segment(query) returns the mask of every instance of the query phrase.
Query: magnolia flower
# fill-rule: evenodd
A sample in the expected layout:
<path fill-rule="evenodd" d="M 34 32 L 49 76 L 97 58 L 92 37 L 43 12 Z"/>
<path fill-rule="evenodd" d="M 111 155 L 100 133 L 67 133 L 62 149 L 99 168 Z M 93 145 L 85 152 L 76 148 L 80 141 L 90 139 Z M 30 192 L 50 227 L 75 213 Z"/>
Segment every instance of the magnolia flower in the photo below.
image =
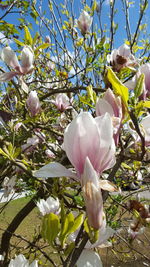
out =
<path fill-rule="evenodd" d="M 98 253 L 95 252 L 95 251 L 84 249 L 81 254 L 77 262 L 76 261 L 76 266 L 79 267 L 103 267 L 101 259 Z"/>
<path fill-rule="evenodd" d="M 112 118 L 113 119 L 114 133 L 114 138 L 116 146 L 118 144 L 119 134 L 119 130 L 120 128 L 123 115 L 122 112 L 122 107 L 121 98 L 118 96 L 117 98 L 114 94 L 111 89 L 107 89 L 106 93 L 104 94 L 103 98 L 99 98 L 96 104 L 96 115 L 99 116 L 100 116 L 108 112 Z"/>
<path fill-rule="evenodd" d="M 70 101 L 67 95 L 63 93 L 61 93 L 57 95 L 55 100 L 51 100 L 52 103 L 56 105 L 54 106 L 58 107 L 56 108 L 62 112 L 66 110 L 67 109 L 68 109 L 72 108 L 70 104 Z"/>
<path fill-rule="evenodd" d="M 81 177 L 82 179 L 82 188 L 84 196 L 85 201 L 86 209 L 87 214 L 89 223 L 93 228 L 98 229 L 101 227 L 103 218 L 103 202 L 100 185 L 97 173 L 93 168 L 90 161 L 88 157 L 87 157 L 85 162 L 84 171 Z"/>
<path fill-rule="evenodd" d="M 29 73 L 32 72 L 33 68 L 34 55 L 30 47 L 25 46 L 22 51 L 21 56 L 21 66 L 14 51 L 8 46 L 8 47 L 3 48 L 2 52 L 1 53 L 1 59 L 9 66 L 15 70 L 5 73 L 0 74 L 0 81 L 3 82 L 11 80 L 14 76 L 19 75 L 24 75 Z"/>
<path fill-rule="evenodd" d="M 134 90 L 136 86 L 138 79 L 139 78 L 142 73 L 143 75 L 144 73 L 145 77 L 142 90 L 141 89 L 141 94 L 140 99 L 142 98 L 144 100 L 148 97 L 150 96 L 150 63 L 146 63 L 146 64 L 141 65 L 138 70 L 137 72 L 132 79 L 128 80 L 125 84 L 125 86 L 129 88 L 130 90 Z"/>
<path fill-rule="evenodd" d="M 40 112 L 41 108 L 38 96 L 37 97 L 37 92 L 35 91 L 31 91 L 29 94 L 28 98 L 26 102 L 27 107 L 30 112 L 32 117 L 35 116 Z"/>
<path fill-rule="evenodd" d="M 81 174 L 83 174 L 84 170 L 85 161 L 87 157 L 90 161 L 95 171 L 100 174 L 105 170 L 110 168 L 114 165 L 115 161 L 115 146 L 113 138 L 113 127 L 111 118 L 109 114 L 107 113 L 94 119 L 91 114 L 87 112 L 83 112 L 76 117 L 68 126 L 65 131 L 64 136 L 64 148 L 66 152 L 67 156 L 72 164 L 75 168 L 78 175 L 81 179 Z"/>
<path fill-rule="evenodd" d="M 81 31 L 81 32 L 83 35 L 87 33 L 89 30 L 92 23 L 92 19 L 89 14 L 85 11 L 83 11 L 80 15 L 77 21 L 76 22 L 77 26 Z"/>
<path fill-rule="evenodd" d="M 38 267 L 38 263 L 37 260 L 33 261 L 32 264 L 29 264 L 29 261 L 23 256 L 25 255 L 20 254 L 19 255 L 14 258 L 16 259 L 12 259 L 9 264 L 8 267 Z"/>
<path fill-rule="evenodd" d="M 141 120 L 141 121 L 139 125 L 141 130 L 141 132 L 143 135 L 145 139 L 145 146 L 149 147 L 150 145 L 150 115 L 149 115 L 145 117 Z M 128 128 L 130 132 L 134 139 L 135 139 L 136 143 L 141 141 L 141 140 L 137 132 L 132 128 L 131 128 L 129 124 L 128 123 Z"/>
<path fill-rule="evenodd" d="M 129 46 L 128 46 L 125 44 L 121 45 L 118 49 L 115 49 L 111 52 L 112 53 L 107 55 L 107 61 L 112 67 L 114 71 L 118 71 L 119 72 L 121 68 L 128 66 L 133 67 L 136 63 L 134 56 L 131 53 Z"/>
<path fill-rule="evenodd" d="M 14 192 L 14 187 L 16 183 L 16 177 L 14 176 L 11 178 L 5 177 L 3 182 L 2 185 L 3 189 L 4 187 L 4 192 L 3 196 L 6 197 L 8 197 L 9 194 Z"/>
<path fill-rule="evenodd" d="M 64 145 L 63 147 L 67 154 L 68 158 L 76 170 L 77 174 L 73 173 L 72 171 L 67 169 L 59 163 L 51 163 L 43 167 L 34 174 L 37 177 L 44 177 L 42 178 L 68 176 L 77 180 L 80 180 L 84 195 L 87 213 L 89 220 L 90 225 L 97 229 L 102 225 L 103 206 L 101 192 L 101 188 L 108 190 L 112 190 L 112 186 L 108 182 L 103 180 L 99 181 L 98 176 L 105 170 L 112 167 L 115 163 L 115 146 L 113 138 L 113 130 L 112 121 L 110 115 L 107 113 L 94 119 L 91 114 L 87 112 L 83 112 L 76 117 L 68 126 L 65 131 L 64 136 Z"/>
<path fill-rule="evenodd" d="M 31 137 L 33 138 L 28 138 L 27 141 L 27 143 L 21 146 L 23 152 L 24 151 L 26 150 L 26 152 L 32 152 L 33 149 L 38 145 L 40 141 L 38 137 L 36 136 Z"/>
<path fill-rule="evenodd" d="M 39 209 L 43 216 L 47 214 L 52 213 L 58 214 L 59 212 L 60 206 L 58 198 L 56 199 L 52 198 L 54 197 L 51 197 L 47 198 L 47 200 L 41 199 L 38 203 L 37 201 L 37 205 Z"/>

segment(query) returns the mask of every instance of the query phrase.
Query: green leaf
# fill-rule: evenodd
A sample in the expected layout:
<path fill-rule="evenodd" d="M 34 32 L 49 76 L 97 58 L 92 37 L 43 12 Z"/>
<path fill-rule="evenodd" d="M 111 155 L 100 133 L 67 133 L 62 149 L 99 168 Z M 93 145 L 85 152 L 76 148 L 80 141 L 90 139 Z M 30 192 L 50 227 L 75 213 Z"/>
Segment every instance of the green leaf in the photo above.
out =
<path fill-rule="evenodd" d="M 60 223 L 59 218 L 56 214 L 52 213 L 49 214 L 45 216 L 44 216 L 42 225 L 42 229 L 41 233 L 44 239 L 47 240 L 48 240 L 49 244 L 52 245 L 60 230 Z"/>
<path fill-rule="evenodd" d="M 24 26 L 25 36 L 24 37 L 27 44 L 32 46 L 33 42 L 33 40 L 29 30 L 27 26 Z"/>
<path fill-rule="evenodd" d="M 51 45 L 47 43 L 43 43 L 42 45 L 38 46 L 35 50 L 35 54 L 41 49 L 45 49 L 49 47 Z"/>
<path fill-rule="evenodd" d="M 145 75 L 143 74 L 141 74 L 137 81 L 136 88 L 135 86 L 134 93 L 136 98 L 138 98 L 141 94 L 143 90 L 143 86 L 145 78 Z"/>
<path fill-rule="evenodd" d="M 96 95 L 94 91 L 93 90 L 92 85 L 90 85 L 86 87 L 86 89 L 88 93 L 88 95 L 90 99 L 93 103 L 96 103 Z"/>
<path fill-rule="evenodd" d="M 122 99 L 126 107 L 128 106 L 128 102 L 129 96 L 128 88 L 122 84 L 122 83 L 115 74 L 110 67 L 109 69 L 108 67 L 107 77 L 109 81 L 112 85 L 113 89 L 115 93 L 116 94 L 120 96 L 121 96 Z"/>
<path fill-rule="evenodd" d="M 14 39 L 15 43 L 21 46 L 25 46 L 25 44 L 17 39 L 15 37 Z"/>
<path fill-rule="evenodd" d="M 60 239 L 62 247 L 63 247 L 66 239 L 69 234 L 72 227 L 74 223 L 74 215 L 71 213 L 69 213 L 65 218 L 61 232 L 60 237 Z"/>
<path fill-rule="evenodd" d="M 3 156 L 8 158 L 8 156 L 0 147 L 0 154 L 3 155 Z"/>
<path fill-rule="evenodd" d="M 84 215 L 82 214 L 79 215 L 75 218 L 73 226 L 72 226 L 68 232 L 68 234 L 70 234 L 76 231 L 82 224 L 84 219 Z"/>

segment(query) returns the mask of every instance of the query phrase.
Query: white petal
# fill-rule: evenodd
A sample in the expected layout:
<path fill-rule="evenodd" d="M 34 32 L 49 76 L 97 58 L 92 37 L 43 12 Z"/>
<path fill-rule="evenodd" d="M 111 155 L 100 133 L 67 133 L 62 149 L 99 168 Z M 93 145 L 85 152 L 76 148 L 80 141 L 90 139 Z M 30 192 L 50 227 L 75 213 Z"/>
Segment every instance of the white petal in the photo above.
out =
<path fill-rule="evenodd" d="M 84 249 L 78 260 L 76 264 L 77 266 L 78 267 L 101 267 L 103 266 L 99 255 L 97 255 L 99 254 L 91 250 L 85 249 Z"/>
<path fill-rule="evenodd" d="M 70 170 L 66 168 L 62 165 L 60 163 L 54 162 L 52 163 L 50 163 L 46 165 L 37 171 L 36 171 L 33 173 L 35 177 L 47 178 L 52 177 L 70 177 L 76 179 L 77 179 L 77 177 L 75 173 L 74 173 Z"/>
<path fill-rule="evenodd" d="M 13 71 L 9 71 L 11 72 L 8 72 L 0 74 L 0 82 L 4 82 L 9 81 L 15 76 L 17 75 L 17 72 Z"/>
<path fill-rule="evenodd" d="M 36 260 L 31 263 L 33 264 L 30 264 L 30 267 L 38 267 L 38 261 Z"/>
<path fill-rule="evenodd" d="M 20 64 L 19 63 L 16 55 L 14 51 L 9 47 L 5 47 L 5 49 L 4 47 L 1 53 L 1 58 L 6 64 L 15 69 L 17 67 L 21 68 L 20 67 Z"/>
<path fill-rule="evenodd" d="M 29 47 L 24 47 L 22 51 L 21 58 L 21 63 L 22 71 L 24 74 L 29 72 L 33 67 L 34 55 L 32 51 Z"/>

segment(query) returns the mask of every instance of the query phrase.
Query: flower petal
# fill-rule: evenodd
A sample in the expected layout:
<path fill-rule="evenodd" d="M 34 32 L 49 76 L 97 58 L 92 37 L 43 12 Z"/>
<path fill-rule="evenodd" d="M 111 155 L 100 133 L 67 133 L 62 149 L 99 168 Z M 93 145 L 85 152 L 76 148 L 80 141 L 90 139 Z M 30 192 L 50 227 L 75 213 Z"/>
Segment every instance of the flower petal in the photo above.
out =
<path fill-rule="evenodd" d="M 84 249 L 78 260 L 76 264 L 77 266 L 78 267 L 101 267 L 103 266 L 99 255 L 94 251 L 86 249 Z"/>
<path fill-rule="evenodd" d="M 68 157 L 72 164 L 76 169 L 77 173 L 79 176 L 83 173 L 85 160 L 87 156 L 95 169 L 95 158 L 97 158 L 97 154 L 99 154 L 100 140 L 99 136 L 99 132 L 96 121 L 95 120 L 90 113 L 86 112 L 82 112 L 69 124 L 65 131 L 64 136 L 64 148 Z"/>
<path fill-rule="evenodd" d="M 96 115 L 99 116 L 103 115 L 107 112 L 111 115 L 109 116 L 114 116 L 114 112 L 112 107 L 108 102 L 107 100 L 103 99 L 99 99 L 97 103 L 96 104 Z"/>
<path fill-rule="evenodd" d="M 25 46 L 22 51 L 21 58 L 21 66 L 23 74 L 25 74 L 31 71 L 33 68 L 34 55 L 32 51 L 29 47 Z"/>
<path fill-rule="evenodd" d="M 8 72 L 0 74 L 0 82 L 4 82 L 9 81 L 15 76 L 17 75 L 17 72 L 13 71 L 9 71 L 11 72 Z"/>
<path fill-rule="evenodd" d="M 77 179 L 77 177 L 75 173 L 74 173 L 70 170 L 66 168 L 62 165 L 60 163 L 54 162 L 52 163 L 50 163 L 41 168 L 37 171 L 33 172 L 33 175 L 36 177 L 48 178 L 51 177 L 70 177 L 74 179 Z"/>
<path fill-rule="evenodd" d="M 16 55 L 14 51 L 8 46 L 8 47 L 3 48 L 2 52 L 1 53 L 1 58 L 6 64 L 15 69 L 18 68 L 20 68 L 20 64 L 19 63 Z"/>
<path fill-rule="evenodd" d="M 101 189 L 111 192 L 118 191 L 117 187 L 112 183 L 110 181 L 104 180 L 100 180 L 99 185 Z"/>

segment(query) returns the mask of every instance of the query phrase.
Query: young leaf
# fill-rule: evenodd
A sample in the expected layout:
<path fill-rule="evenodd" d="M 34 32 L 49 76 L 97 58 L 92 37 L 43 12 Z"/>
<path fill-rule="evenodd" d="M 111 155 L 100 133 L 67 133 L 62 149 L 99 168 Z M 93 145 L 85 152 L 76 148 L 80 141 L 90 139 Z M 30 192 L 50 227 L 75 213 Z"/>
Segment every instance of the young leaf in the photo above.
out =
<path fill-rule="evenodd" d="M 107 75 L 107 77 L 109 81 L 112 85 L 113 89 L 115 93 L 115 94 L 120 95 L 126 107 L 128 106 L 128 102 L 129 96 L 128 88 L 121 83 L 121 82 L 112 70 L 111 68 L 108 68 Z"/>
<path fill-rule="evenodd" d="M 138 79 L 136 86 L 134 90 L 135 97 L 138 98 L 141 94 L 143 90 L 143 88 L 145 77 L 144 72 L 143 75 L 142 73 Z"/>
<path fill-rule="evenodd" d="M 24 26 L 25 36 L 24 37 L 27 44 L 32 46 L 33 42 L 33 40 L 29 30 L 27 26 Z"/>

